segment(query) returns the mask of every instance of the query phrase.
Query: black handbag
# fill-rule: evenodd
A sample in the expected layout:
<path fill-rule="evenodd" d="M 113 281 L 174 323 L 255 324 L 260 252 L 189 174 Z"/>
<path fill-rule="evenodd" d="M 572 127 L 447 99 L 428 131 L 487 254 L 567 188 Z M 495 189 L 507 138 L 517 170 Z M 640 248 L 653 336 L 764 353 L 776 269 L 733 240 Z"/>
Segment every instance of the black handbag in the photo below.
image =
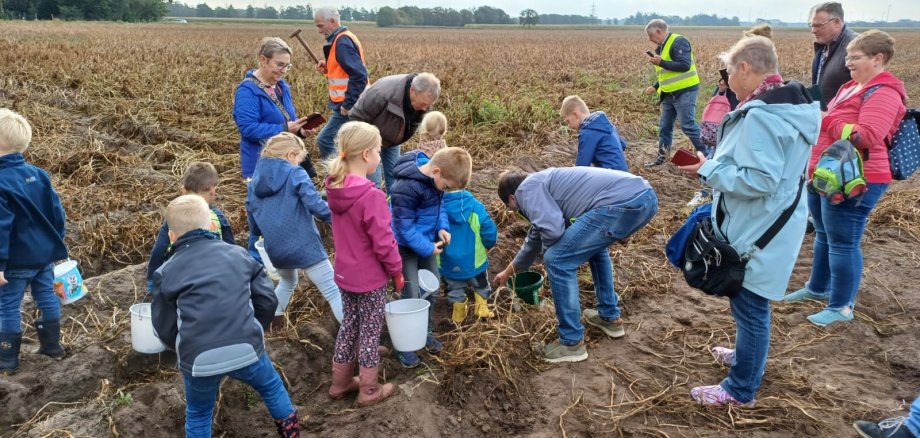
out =
<path fill-rule="evenodd" d="M 709 295 L 732 297 L 742 289 L 746 265 L 751 255 L 755 250 L 764 248 L 786 224 L 800 201 L 804 177 L 799 182 L 798 190 L 794 202 L 788 207 L 783 212 L 771 226 L 755 243 L 751 251 L 743 255 L 738 253 L 728 240 L 724 241 L 716 236 L 711 217 L 704 218 L 694 228 L 684 250 L 685 262 L 681 269 L 685 279 L 689 285 Z M 720 195 L 716 213 L 716 226 L 720 226 L 724 217 L 723 208 L 723 199 Z"/>

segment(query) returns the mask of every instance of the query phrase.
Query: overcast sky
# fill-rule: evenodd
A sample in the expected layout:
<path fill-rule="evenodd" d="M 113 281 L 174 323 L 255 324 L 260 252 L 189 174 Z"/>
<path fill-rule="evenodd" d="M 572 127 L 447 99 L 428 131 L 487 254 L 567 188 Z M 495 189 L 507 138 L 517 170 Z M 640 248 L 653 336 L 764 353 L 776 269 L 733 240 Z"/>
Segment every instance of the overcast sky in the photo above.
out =
<path fill-rule="evenodd" d="M 511 16 L 516 16 L 524 9 L 531 8 L 540 13 L 590 15 L 593 1 L 596 5 L 596 15 L 601 18 L 623 18 L 639 11 L 683 16 L 694 15 L 698 13 L 715 14 L 728 17 L 737 16 L 743 21 L 751 21 L 757 18 L 778 19 L 789 22 L 806 22 L 808 9 L 818 0 L 773 0 L 757 1 L 723 0 L 576 0 L 559 1 L 539 0 L 524 1 L 510 0 L 452 0 L 448 1 L 392 0 L 313 0 L 303 1 L 281 0 L 203 0 L 211 6 L 226 6 L 232 4 L 235 8 L 245 7 L 251 4 L 258 7 L 271 6 L 277 7 L 311 3 L 314 7 L 327 6 L 347 6 L 371 8 L 406 6 L 431 7 L 440 6 L 460 9 L 485 5 L 501 8 Z M 848 1 L 843 0 L 846 20 L 885 20 L 896 21 L 903 18 L 920 20 L 920 0 L 886 0 L 872 1 L 868 0 Z M 189 5 L 198 4 L 200 0 L 182 0 Z"/>

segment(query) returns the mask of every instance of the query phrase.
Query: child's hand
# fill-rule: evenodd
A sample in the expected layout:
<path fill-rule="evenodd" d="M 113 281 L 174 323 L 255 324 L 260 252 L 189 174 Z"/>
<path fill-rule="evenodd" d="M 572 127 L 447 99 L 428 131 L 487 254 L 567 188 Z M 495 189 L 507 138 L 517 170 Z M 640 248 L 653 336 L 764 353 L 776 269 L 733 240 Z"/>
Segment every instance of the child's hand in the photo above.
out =
<path fill-rule="evenodd" d="M 444 242 L 444 245 L 450 245 L 451 235 L 447 230 L 440 230 L 438 234 L 442 242 Z"/>
<path fill-rule="evenodd" d="M 393 278 L 394 286 L 397 291 L 401 291 L 404 287 L 405 286 L 405 282 L 403 274 L 400 272 L 393 276 Z"/>
<path fill-rule="evenodd" d="M 8 283 L 6 279 L 5 280 L 4 272 L 2 271 L 0 271 L 0 286 L 2 286 Z"/>
<path fill-rule="evenodd" d="M 494 276 L 492 282 L 494 287 L 500 287 L 504 285 L 509 277 L 514 273 L 513 266 L 509 264 L 505 269 Z"/>
<path fill-rule="evenodd" d="M 443 251 L 444 241 L 439 241 L 434 243 L 434 250 L 432 255 L 438 255 L 442 253 Z"/>

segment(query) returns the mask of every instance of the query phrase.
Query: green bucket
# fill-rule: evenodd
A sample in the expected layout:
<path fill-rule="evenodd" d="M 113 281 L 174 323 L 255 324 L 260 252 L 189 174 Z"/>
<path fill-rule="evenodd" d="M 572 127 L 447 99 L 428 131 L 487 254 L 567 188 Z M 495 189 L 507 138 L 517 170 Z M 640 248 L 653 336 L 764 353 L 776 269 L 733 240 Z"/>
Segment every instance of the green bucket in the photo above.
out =
<path fill-rule="evenodd" d="M 512 289 L 521 300 L 528 304 L 535 305 L 540 303 L 540 299 L 539 294 L 544 282 L 544 278 L 542 274 L 532 271 L 524 271 L 516 274 L 507 280 L 507 286 Z"/>

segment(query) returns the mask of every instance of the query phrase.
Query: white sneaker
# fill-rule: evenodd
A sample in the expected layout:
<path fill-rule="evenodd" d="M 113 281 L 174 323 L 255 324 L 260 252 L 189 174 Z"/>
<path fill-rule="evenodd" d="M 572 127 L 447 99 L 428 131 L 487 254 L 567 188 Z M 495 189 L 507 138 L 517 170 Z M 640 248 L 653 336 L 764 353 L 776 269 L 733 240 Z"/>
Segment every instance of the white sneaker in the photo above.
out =
<path fill-rule="evenodd" d="M 704 203 L 708 200 L 709 196 L 708 194 L 701 191 L 697 191 L 694 196 L 686 205 L 689 207 L 696 207 Z"/>

